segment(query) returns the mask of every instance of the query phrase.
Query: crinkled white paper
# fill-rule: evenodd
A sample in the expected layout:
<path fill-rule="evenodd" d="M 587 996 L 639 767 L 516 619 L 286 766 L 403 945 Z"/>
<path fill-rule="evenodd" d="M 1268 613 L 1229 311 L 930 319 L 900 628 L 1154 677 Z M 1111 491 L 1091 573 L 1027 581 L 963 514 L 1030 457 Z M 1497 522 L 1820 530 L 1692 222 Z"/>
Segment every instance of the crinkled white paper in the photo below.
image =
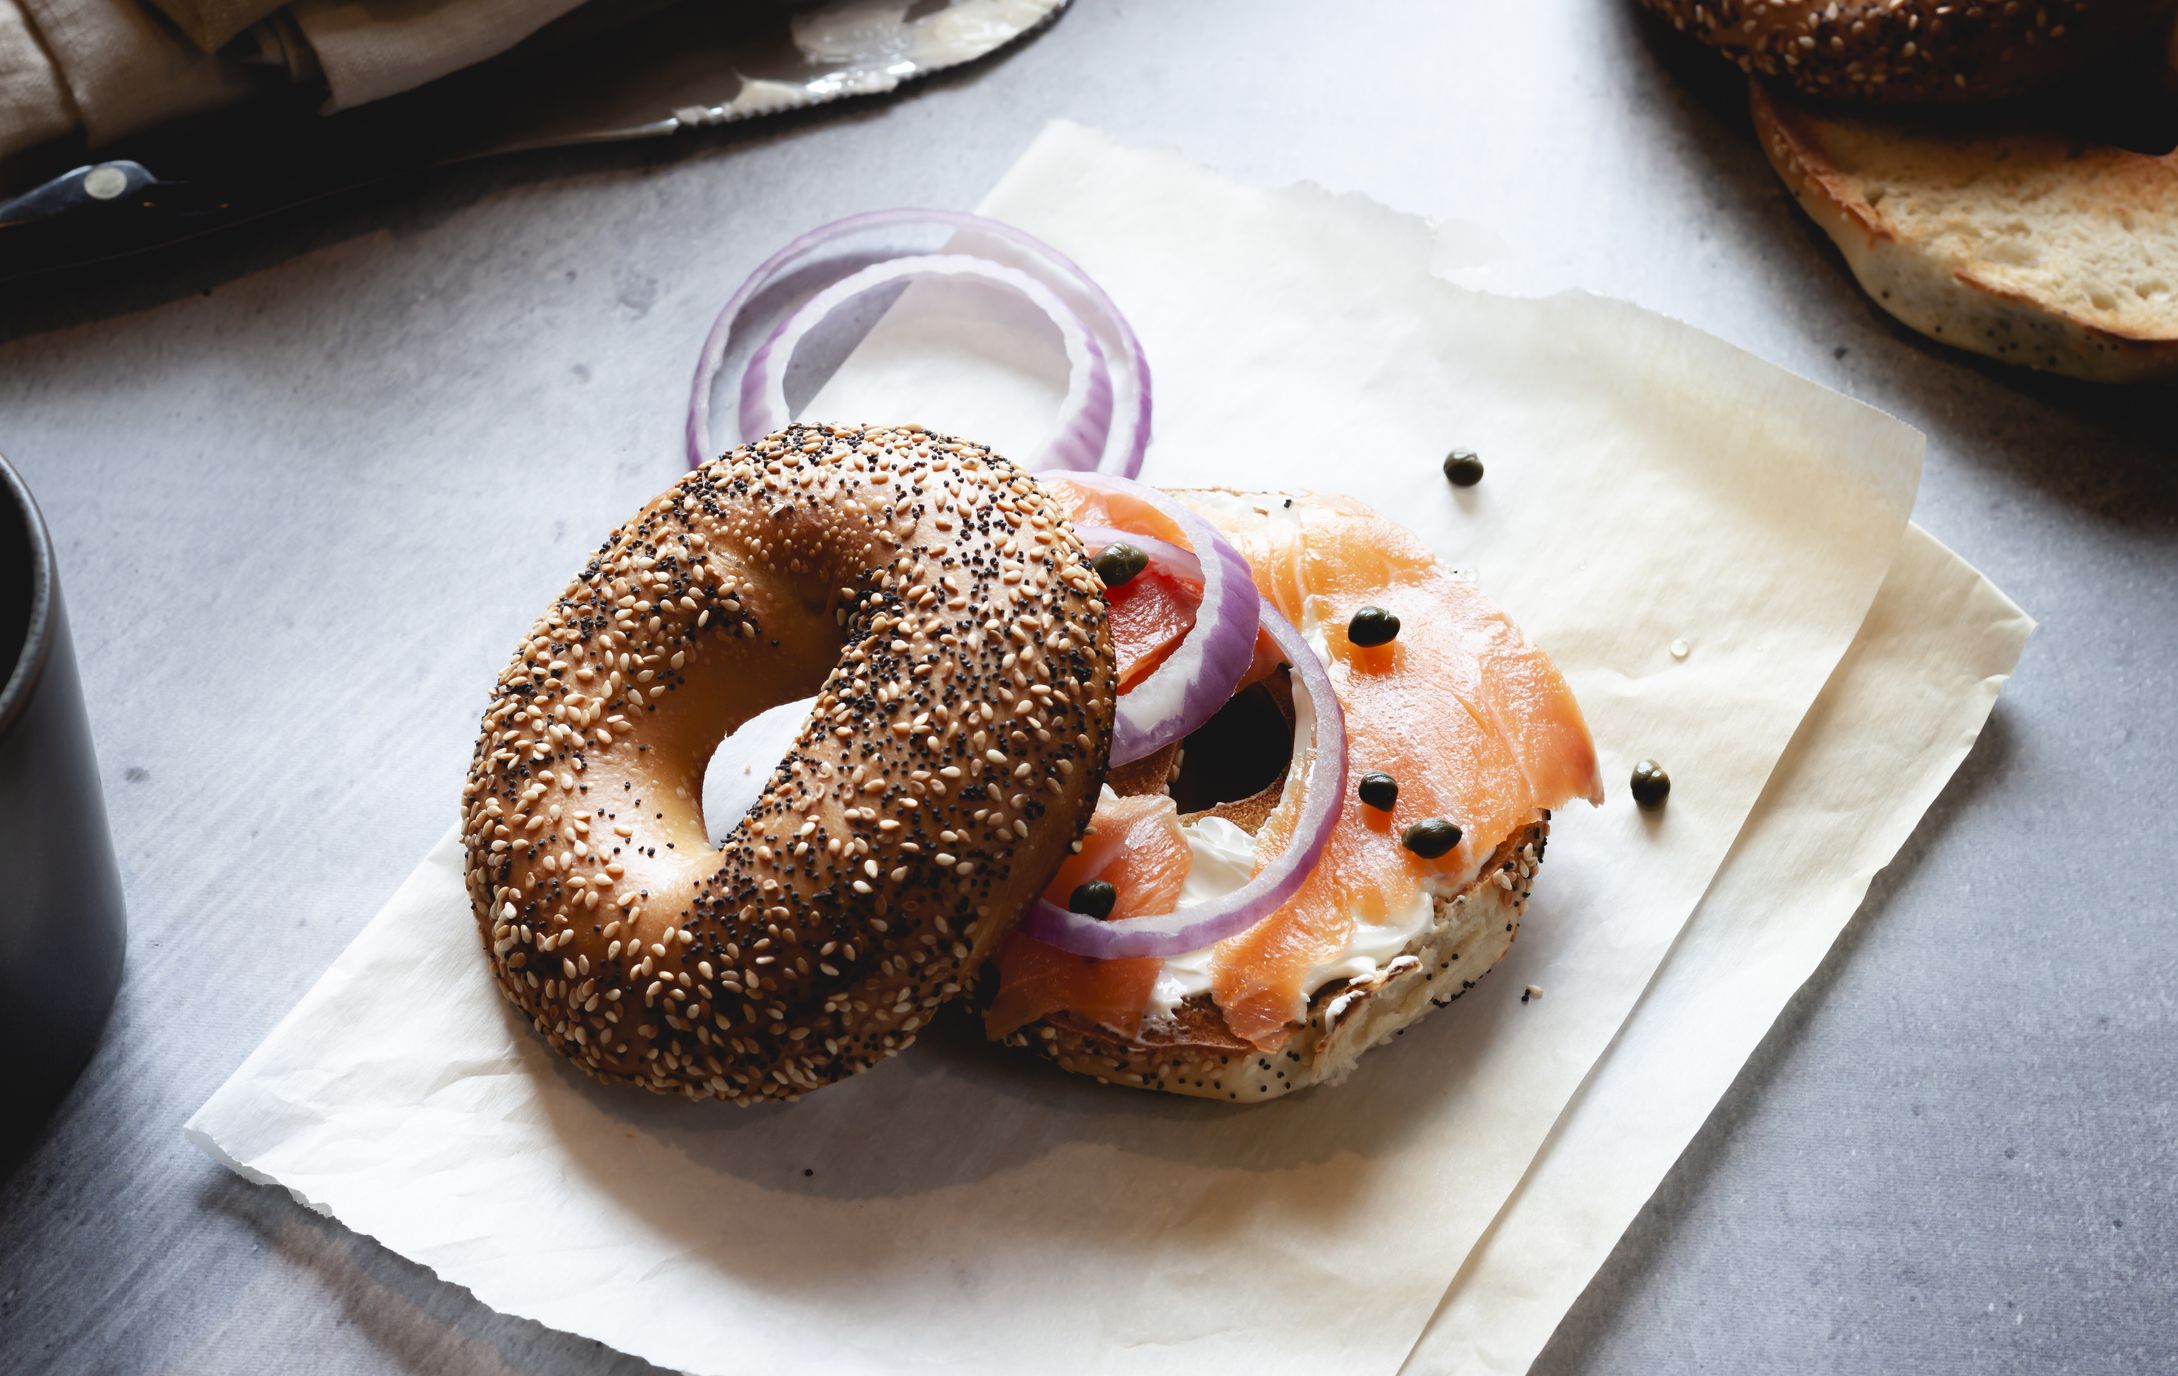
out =
<path fill-rule="evenodd" d="M 487 1303 L 688 1371 L 804 1370 L 1396 1372 L 1467 1258 L 1560 1124 L 1590 1074 L 1697 906 L 1813 703 L 1866 677 L 1840 665 L 1899 550 L 1919 466 L 1920 437 L 1897 423 L 1664 318 L 1588 295 L 1519 302 L 1462 291 L 1432 274 L 1429 230 L 1370 203 L 1311 191 L 1259 192 L 1064 125 L 1047 132 L 983 207 L 1052 239 L 1106 284 L 1136 324 L 1158 374 L 1156 481 L 1346 490 L 1404 521 L 1482 582 L 1558 660 L 1587 708 L 1614 793 L 1606 808 L 1563 810 L 1519 942 L 1477 990 L 1367 1059 L 1348 1085 L 1247 1109 L 1105 1089 L 985 1046 L 957 1019 L 887 1066 L 791 1106 L 742 1111 L 593 1086 L 559 1063 L 503 1011 L 479 958 L 451 840 L 439 848 L 190 1126 L 213 1152 L 472 1290 Z M 1057 397 L 930 292 L 911 291 L 807 411 L 841 419 L 919 419 L 1025 450 Z M 1877 797 L 1870 835 L 1904 834 L 1988 705 L 1943 666 L 1900 663 L 1869 692 L 1974 699 L 1952 717 L 1957 739 L 1892 749 L 1900 792 Z M 1865 884 L 1864 849 L 1798 868 L 1818 951 L 1845 916 L 1829 898 Z M 1603 1250 L 1654 1182 L 1636 1169 L 1611 1178 L 1581 1216 Z M 1717 1015 L 1750 1046 L 1799 977 L 1788 972 Z M 1677 782 L 1663 815 L 1639 814 L 1622 786 L 1634 759 L 1663 759 Z M 1446 486 L 1437 463 L 1455 443 L 1483 453 L 1489 477 L 1467 493 Z M 1962 623 L 1959 644 L 1984 647 L 2006 632 Z"/>
<path fill-rule="evenodd" d="M 2032 630 L 2032 621 L 1974 570 L 1918 528 L 1912 527 L 1853 649 L 1799 731 L 1733 851 L 1641 1001 L 1454 1284 L 1407 1366 L 1408 1373 L 1523 1373 L 1738 1072 L 1788 998 L 1803 983 L 1971 746 Z"/>

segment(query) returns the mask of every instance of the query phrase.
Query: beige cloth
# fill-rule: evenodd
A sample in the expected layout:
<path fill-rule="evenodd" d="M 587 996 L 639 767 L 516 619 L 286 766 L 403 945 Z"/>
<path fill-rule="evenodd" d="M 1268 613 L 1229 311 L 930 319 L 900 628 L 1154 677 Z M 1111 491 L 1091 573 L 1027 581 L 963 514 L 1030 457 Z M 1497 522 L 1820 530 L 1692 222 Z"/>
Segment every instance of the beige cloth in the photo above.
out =
<path fill-rule="evenodd" d="M 247 64 L 205 56 L 169 25 L 158 12 L 133 0 L 16 0 L 57 81 L 66 91 L 69 101 L 61 107 L 70 129 L 79 126 L 89 142 L 96 145 L 164 120 L 236 103 L 256 89 Z M 0 135 L 0 148 L 30 147 L 12 127 Z M 42 129 L 50 126 L 54 115 L 51 107 L 34 122 Z M 13 70 L 14 63 L 0 63 L 0 69 Z"/>
<path fill-rule="evenodd" d="M 16 0 L 0 0 L 0 157 L 67 135 L 78 123 L 75 109 L 58 71 Z"/>
<path fill-rule="evenodd" d="M 328 113 L 392 96 L 498 54 L 579 5 L 582 0 L 297 0 L 158 0 L 159 9 L 144 0 L 0 0 L 0 160 L 78 133 L 93 149 L 156 123 L 235 103 L 269 86 L 324 77 Z"/>
<path fill-rule="evenodd" d="M 322 66 L 329 91 L 328 111 L 353 107 L 396 94 L 495 56 L 559 16 L 577 8 L 583 0 L 299 0 L 289 11 Z"/>
<path fill-rule="evenodd" d="M 269 17 L 281 8 L 286 0 L 155 0 L 169 19 L 204 52 L 214 52 L 253 25 Z"/>

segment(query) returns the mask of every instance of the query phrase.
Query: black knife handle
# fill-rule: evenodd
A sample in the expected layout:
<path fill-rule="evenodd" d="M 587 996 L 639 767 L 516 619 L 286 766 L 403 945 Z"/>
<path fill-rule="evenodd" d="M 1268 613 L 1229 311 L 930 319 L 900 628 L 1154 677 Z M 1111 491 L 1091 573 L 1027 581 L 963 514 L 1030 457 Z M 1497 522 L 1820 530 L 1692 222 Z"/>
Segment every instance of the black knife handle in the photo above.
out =
<path fill-rule="evenodd" d="M 82 165 L 0 205 L 0 229 L 85 212 L 109 213 L 142 205 L 146 188 L 158 186 L 158 179 L 138 162 L 122 160 Z"/>

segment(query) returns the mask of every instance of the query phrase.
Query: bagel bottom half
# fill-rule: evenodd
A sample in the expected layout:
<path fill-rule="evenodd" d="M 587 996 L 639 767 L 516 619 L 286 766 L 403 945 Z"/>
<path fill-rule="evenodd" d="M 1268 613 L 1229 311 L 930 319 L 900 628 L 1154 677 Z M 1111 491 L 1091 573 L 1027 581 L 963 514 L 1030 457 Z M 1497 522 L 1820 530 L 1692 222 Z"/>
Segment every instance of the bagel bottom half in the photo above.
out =
<path fill-rule="evenodd" d="M 1472 989 L 1510 948 L 1546 848 L 1551 815 L 1540 811 L 1497 818 L 1507 834 L 1475 838 L 1493 846 L 1465 887 L 1431 897 L 1429 918 L 1394 952 L 1374 951 L 1363 975 L 1341 973 L 1312 990 L 1303 982 L 1301 1014 L 1277 1050 L 1264 1050 L 1234 1029 L 1208 990 L 1192 993 L 1169 1010 L 1153 1006 L 1131 1036 L 1077 1011 L 1058 1010 L 998 1036 L 1007 1045 L 1035 1050 L 1069 1071 L 1119 1085 L 1235 1102 L 1259 1102 L 1348 1076 L 1364 1053 Z M 1276 673 L 1246 694 L 1263 694 L 1275 712 L 1248 709 L 1224 717 L 1250 725 L 1204 730 L 1147 759 L 1110 771 L 1105 784 L 1121 796 L 1170 793 L 1187 823 L 1213 815 L 1256 836 L 1277 806 L 1285 788 L 1282 766 L 1278 779 L 1239 799 L 1204 807 L 1208 799 L 1255 787 L 1266 763 L 1282 765 L 1290 754 L 1294 713 L 1291 678 Z M 1231 532 L 1268 512 L 1310 508 L 1319 498 L 1190 488 L 1173 494 Z M 995 1007 L 1004 972 L 996 971 L 978 989 L 986 1007 Z M 1275 561 L 1263 576 L 1284 577 Z"/>
<path fill-rule="evenodd" d="M 1754 126 L 1768 159 L 1803 211 L 1834 241 L 1861 287 L 1880 308 L 1924 336 L 2007 363 L 2098 382 L 2168 382 L 2178 378 L 2178 152 L 2144 153 L 2018 122 L 1943 120 L 1850 112 L 1795 102 L 1757 82 L 1749 95 Z"/>

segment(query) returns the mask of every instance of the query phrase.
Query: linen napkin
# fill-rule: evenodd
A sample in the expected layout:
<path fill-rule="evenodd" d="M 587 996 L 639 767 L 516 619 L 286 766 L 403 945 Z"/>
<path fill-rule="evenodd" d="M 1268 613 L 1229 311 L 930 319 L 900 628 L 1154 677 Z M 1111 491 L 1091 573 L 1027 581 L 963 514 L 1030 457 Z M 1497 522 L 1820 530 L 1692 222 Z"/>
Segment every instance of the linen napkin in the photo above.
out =
<path fill-rule="evenodd" d="M 284 0 L 159 0 L 165 13 L 142 0 L 0 0 L 0 159 L 78 131 L 93 148 L 161 122 L 240 102 L 255 93 L 284 84 L 324 81 L 328 113 L 382 99 L 499 54 L 574 8 L 583 0 Z"/>

